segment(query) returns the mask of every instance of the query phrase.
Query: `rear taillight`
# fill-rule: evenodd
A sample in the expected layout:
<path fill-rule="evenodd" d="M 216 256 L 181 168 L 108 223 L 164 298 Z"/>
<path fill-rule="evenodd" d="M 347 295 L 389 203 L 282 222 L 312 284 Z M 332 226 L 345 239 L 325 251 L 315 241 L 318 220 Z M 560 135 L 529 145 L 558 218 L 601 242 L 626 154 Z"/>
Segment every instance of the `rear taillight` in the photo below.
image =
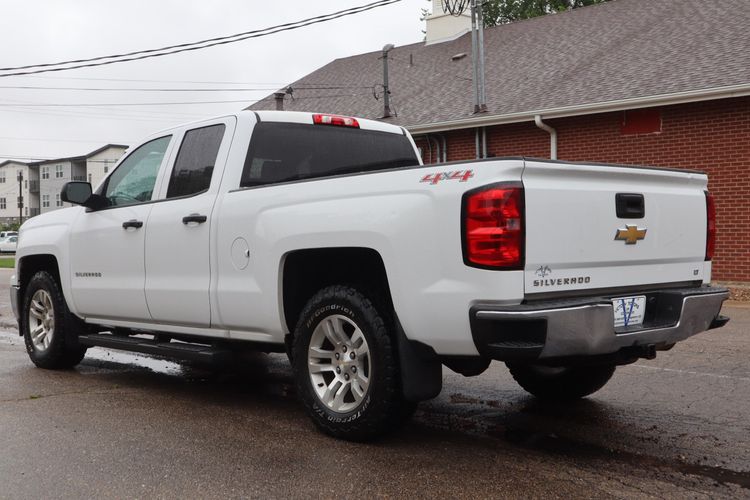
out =
<path fill-rule="evenodd" d="M 707 225 L 705 258 L 706 261 L 710 261 L 714 257 L 716 234 L 716 213 L 714 197 L 707 191 L 705 193 L 706 199 Z"/>
<path fill-rule="evenodd" d="M 355 118 L 343 116 L 326 114 L 313 114 L 313 120 L 314 124 L 328 125 L 349 127 L 354 128 L 359 128 L 359 123 Z"/>
<path fill-rule="evenodd" d="M 470 266 L 491 269 L 522 269 L 524 257 L 524 196 L 522 183 L 503 183 L 485 187 L 466 193 L 463 200 L 463 250 L 465 263 Z"/>

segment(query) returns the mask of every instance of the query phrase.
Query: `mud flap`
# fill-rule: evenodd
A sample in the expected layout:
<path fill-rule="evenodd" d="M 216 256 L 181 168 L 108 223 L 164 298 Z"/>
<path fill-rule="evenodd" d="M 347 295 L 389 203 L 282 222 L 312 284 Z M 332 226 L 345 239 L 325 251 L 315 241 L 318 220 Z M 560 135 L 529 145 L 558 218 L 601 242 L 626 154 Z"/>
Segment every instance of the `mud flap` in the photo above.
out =
<path fill-rule="evenodd" d="M 418 402 L 434 398 L 442 391 L 442 365 L 438 357 L 432 348 L 419 342 L 409 340 L 406 336 L 400 322 L 396 320 L 398 343 L 398 350 L 402 389 L 404 397 L 407 401 Z"/>

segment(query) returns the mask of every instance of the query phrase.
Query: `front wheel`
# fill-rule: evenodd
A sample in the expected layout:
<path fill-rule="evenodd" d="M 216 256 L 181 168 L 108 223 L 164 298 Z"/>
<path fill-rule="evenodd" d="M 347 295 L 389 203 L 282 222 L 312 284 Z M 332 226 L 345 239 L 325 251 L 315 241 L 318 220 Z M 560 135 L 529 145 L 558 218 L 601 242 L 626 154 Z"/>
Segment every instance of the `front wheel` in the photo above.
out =
<path fill-rule="evenodd" d="M 319 429 L 334 437 L 357 441 L 369 440 L 397 427 L 414 407 L 403 399 L 400 384 L 400 374 L 395 347 L 387 312 L 378 310 L 372 301 L 356 289 L 344 286 L 331 286 L 321 290 L 307 302 L 295 329 L 292 350 L 293 363 L 298 392 L 306 409 Z"/>
<path fill-rule="evenodd" d="M 29 356 L 33 363 L 40 368 L 53 369 L 70 368 L 80 363 L 86 352 L 86 348 L 79 345 L 76 332 L 71 331 L 71 327 L 77 322 L 68 309 L 64 298 L 54 277 L 45 271 L 39 271 L 31 279 L 25 289 L 20 318 L 20 326 Z"/>
<path fill-rule="evenodd" d="M 613 376 L 616 366 L 612 364 L 555 367 L 529 364 L 515 364 L 507 363 L 514 380 L 525 390 L 540 399 L 562 401 L 579 399 L 594 393 L 603 387 Z"/>

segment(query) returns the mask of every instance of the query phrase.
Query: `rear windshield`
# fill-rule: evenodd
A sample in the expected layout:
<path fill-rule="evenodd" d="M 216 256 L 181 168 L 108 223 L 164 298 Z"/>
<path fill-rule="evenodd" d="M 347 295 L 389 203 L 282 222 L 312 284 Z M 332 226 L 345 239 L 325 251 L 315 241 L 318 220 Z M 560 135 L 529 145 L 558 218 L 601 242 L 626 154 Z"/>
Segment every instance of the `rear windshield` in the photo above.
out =
<path fill-rule="evenodd" d="M 404 167 L 419 164 L 415 151 L 406 135 L 334 126 L 270 122 L 256 124 L 241 178 L 241 188 L 297 180 Z"/>

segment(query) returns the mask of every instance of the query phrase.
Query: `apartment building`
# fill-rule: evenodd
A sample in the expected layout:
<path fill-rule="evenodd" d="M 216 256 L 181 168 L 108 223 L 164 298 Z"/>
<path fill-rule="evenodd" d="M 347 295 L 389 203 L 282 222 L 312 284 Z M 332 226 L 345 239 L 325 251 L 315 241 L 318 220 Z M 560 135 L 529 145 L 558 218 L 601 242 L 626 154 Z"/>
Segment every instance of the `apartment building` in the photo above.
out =
<path fill-rule="evenodd" d="M 66 182 L 73 181 L 85 181 L 87 177 L 86 174 L 86 164 L 85 157 L 50 160 L 32 164 L 29 168 L 36 168 L 40 179 L 39 184 L 40 213 L 44 213 L 71 205 L 63 203 L 60 197 L 61 189 Z"/>
<path fill-rule="evenodd" d="M 124 145 L 108 144 L 85 155 L 26 163 L 14 160 L 10 160 L 0 163 L 0 223 L 19 222 L 19 217 L 26 218 L 69 206 L 61 200 L 60 195 L 63 185 L 70 181 L 89 181 L 95 189 L 128 148 Z M 24 206 L 19 209 L 20 195 Z M 19 173 L 23 178 L 19 186 Z"/>
<path fill-rule="evenodd" d="M 0 223 L 8 223 L 18 221 L 19 216 L 27 217 L 39 214 L 38 210 L 34 212 L 30 210 L 30 206 L 39 206 L 38 191 L 32 194 L 34 185 L 30 180 L 33 174 L 30 175 L 30 166 L 26 163 L 13 160 L 9 160 L 0 163 Z M 22 196 L 23 202 L 23 208 L 19 208 L 19 196 Z M 19 188 L 19 175 L 21 176 Z"/>

